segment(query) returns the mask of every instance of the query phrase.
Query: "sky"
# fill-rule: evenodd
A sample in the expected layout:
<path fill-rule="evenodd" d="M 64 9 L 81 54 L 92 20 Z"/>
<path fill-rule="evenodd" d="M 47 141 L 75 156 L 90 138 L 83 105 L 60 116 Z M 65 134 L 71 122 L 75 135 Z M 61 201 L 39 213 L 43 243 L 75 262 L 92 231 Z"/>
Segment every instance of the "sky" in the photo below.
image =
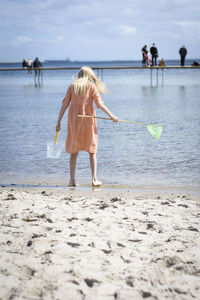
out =
<path fill-rule="evenodd" d="M 33 60 L 37 55 L 41 61 L 48 59 L 64 59 L 68 58 L 74 61 L 93 61 L 97 60 L 101 61 L 112 60 L 141 60 L 141 49 L 146 42 L 150 48 L 154 41 L 158 49 L 160 58 L 169 59 L 179 59 L 178 51 L 182 45 L 186 45 L 188 52 L 187 58 L 194 58 L 196 59 L 200 57 L 200 0 L 153 0 L 149 1 L 145 0 L 0 0 L 0 61 L 21 61 L 25 58 L 31 57 Z"/>

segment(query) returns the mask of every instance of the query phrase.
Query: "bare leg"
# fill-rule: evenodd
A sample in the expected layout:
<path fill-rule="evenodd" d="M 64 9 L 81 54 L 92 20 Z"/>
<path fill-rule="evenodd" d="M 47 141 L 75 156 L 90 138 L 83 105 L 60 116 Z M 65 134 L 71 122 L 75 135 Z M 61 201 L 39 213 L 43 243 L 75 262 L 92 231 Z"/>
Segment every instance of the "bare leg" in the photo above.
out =
<path fill-rule="evenodd" d="M 96 175 L 96 170 L 97 166 L 96 155 L 95 153 L 90 153 L 90 163 L 92 175 L 92 186 L 99 186 L 103 183 L 102 182 L 97 180 Z"/>
<path fill-rule="evenodd" d="M 78 153 L 78 152 L 76 153 L 72 153 L 70 157 L 70 177 L 69 186 L 76 186 L 75 179 L 75 174 L 76 164 Z"/>

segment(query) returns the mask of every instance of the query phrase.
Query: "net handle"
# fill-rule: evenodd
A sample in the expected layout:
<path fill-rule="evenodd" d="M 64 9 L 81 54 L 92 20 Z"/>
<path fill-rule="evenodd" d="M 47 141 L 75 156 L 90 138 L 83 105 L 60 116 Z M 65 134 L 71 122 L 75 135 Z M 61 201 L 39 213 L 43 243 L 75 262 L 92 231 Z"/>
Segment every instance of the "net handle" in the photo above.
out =
<path fill-rule="evenodd" d="M 78 117 L 93 118 L 105 120 L 113 120 L 110 118 L 101 117 L 86 115 L 77 115 Z M 148 125 L 142 122 L 136 122 L 124 120 L 118 120 L 118 122 L 121 122 L 134 124 L 146 126 Z"/>
<path fill-rule="evenodd" d="M 148 124 L 141 122 L 136 122 L 124 120 L 117 120 L 120 122 L 129 123 L 131 124 L 142 125 L 146 127 L 148 131 L 154 138 L 158 140 L 160 138 L 162 131 L 163 125 L 161 124 Z M 105 120 L 112 120 L 111 118 L 99 117 L 87 115 L 76 115 L 79 117 L 89 118 L 93 118 Z"/>

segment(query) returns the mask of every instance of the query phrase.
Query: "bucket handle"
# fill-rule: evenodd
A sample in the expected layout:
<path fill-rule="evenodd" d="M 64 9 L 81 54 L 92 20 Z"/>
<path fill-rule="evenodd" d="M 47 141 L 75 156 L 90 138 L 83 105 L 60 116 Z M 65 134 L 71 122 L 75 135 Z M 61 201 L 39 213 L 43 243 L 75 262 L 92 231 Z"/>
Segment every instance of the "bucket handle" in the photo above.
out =
<path fill-rule="evenodd" d="M 54 141 L 54 146 L 58 141 L 58 139 L 59 131 L 56 131 L 56 135 Z"/>

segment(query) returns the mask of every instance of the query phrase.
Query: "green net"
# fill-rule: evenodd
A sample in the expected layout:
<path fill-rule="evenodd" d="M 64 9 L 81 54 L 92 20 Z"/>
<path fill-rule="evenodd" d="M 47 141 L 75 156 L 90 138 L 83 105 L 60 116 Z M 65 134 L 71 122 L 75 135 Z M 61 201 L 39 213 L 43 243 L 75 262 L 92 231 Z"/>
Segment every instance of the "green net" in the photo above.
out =
<path fill-rule="evenodd" d="M 160 124 L 149 124 L 148 126 L 147 124 L 147 129 L 152 136 L 157 140 L 159 140 L 160 137 L 162 132 L 163 126 Z"/>

